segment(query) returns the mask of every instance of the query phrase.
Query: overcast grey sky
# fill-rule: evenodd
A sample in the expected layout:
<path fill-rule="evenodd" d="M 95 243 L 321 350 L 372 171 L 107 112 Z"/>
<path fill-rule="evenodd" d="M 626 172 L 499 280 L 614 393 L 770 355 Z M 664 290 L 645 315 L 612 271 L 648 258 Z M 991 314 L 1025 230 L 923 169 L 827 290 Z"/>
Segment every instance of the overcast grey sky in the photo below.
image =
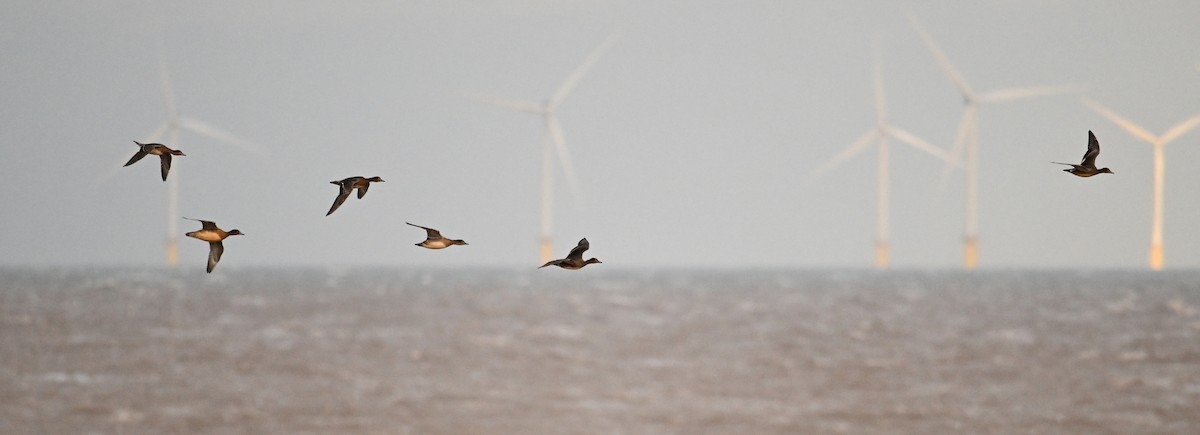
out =
<path fill-rule="evenodd" d="M 870 50 L 874 33 L 882 35 L 884 79 L 893 123 L 949 149 L 963 107 L 961 98 L 908 23 L 905 5 L 889 1 L 818 2 L 562 1 L 359 1 L 142 2 L 8 1 L 0 5 L 0 120 L 0 199 L 0 265 L 162 265 L 167 190 L 150 158 L 93 182 L 137 150 L 130 141 L 146 137 L 164 121 L 166 110 L 158 76 L 155 41 L 161 37 L 180 112 L 264 144 L 270 156 L 253 155 L 194 134 L 183 133 L 172 175 L 182 177 L 181 215 L 209 219 L 249 235 L 228 241 L 221 269 L 255 265 L 327 264 L 535 266 L 539 223 L 540 119 L 461 98 L 461 93 L 484 93 L 534 100 L 547 98 L 588 53 L 617 28 L 622 36 L 559 108 L 558 115 L 582 185 L 585 206 L 577 210 L 563 185 L 557 191 L 556 251 L 564 254 L 585 235 L 606 266 L 794 267 L 871 266 L 875 223 L 875 153 L 864 153 L 814 184 L 804 183 L 808 173 L 874 125 Z M 1151 215 L 1152 149 L 1080 105 L 1079 96 L 1056 96 L 981 108 L 981 267 L 1146 267 Z M 973 2 L 912 2 L 911 7 L 975 90 L 1069 83 L 1087 84 L 1086 94 L 1157 134 L 1200 111 L 1200 2 L 1027 1 Z M 895 267 L 959 267 L 963 226 L 962 172 L 939 191 L 940 162 L 892 142 L 892 260 Z M 1167 147 L 1165 247 L 1168 268 L 1200 266 L 1200 170 L 1200 132 L 1192 132 Z M 1082 180 L 1049 161 L 1076 161 L 1092 129 L 1104 147 L 1099 162 L 1117 173 Z M 327 182 L 353 175 L 380 176 L 388 181 L 325 217 L 337 189 Z M 404 221 L 435 227 L 471 245 L 432 252 L 413 246 L 424 234 Z M 202 241 L 181 240 L 182 267 L 202 268 L 208 250 Z M 198 225 L 184 220 L 181 233 Z"/>

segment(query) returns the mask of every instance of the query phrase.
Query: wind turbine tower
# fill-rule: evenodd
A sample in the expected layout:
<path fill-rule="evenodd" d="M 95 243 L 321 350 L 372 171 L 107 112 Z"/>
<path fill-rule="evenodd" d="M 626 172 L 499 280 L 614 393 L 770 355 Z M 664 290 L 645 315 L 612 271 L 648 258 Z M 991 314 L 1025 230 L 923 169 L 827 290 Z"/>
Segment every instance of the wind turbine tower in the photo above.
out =
<path fill-rule="evenodd" d="M 876 126 L 864 134 L 840 152 L 822 164 L 810 177 L 810 181 L 820 177 L 839 166 L 844 162 L 860 153 L 872 144 L 878 145 L 878 176 L 877 219 L 875 254 L 875 267 L 881 269 L 886 268 L 890 261 L 890 249 L 889 206 L 890 202 L 889 181 L 889 139 L 893 138 L 949 163 L 951 158 L 943 151 L 911 133 L 891 125 L 887 115 L 878 37 L 877 36 L 873 53 L 875 104 L 877 119 Z"/>
<path fill-rule="evenodd" d="M 619 35 L 614 33 L 591 52 L 581 65 L 576 68 L 548 99 L 541 101 L 517 100 L 498 97 L 476 96 L 479 100 L 504 108 L 537 115 L 543 120 L 542 151 L 541 230 L 539 240 L 539 261 L 543 263 L 554 258 L 553 247 L 553 214 L 554 162 L 556 157 L 566 177 L 577 207 L 582 207 L 582 198 L 578 182 L 556 113 L 558 107 L 577 85 L 587 72 L 616 41 Z"/>
<path fill-rule="evenodd" d="M 1005 102 L 1035 97 L 1082 92 L 1082 87 L 1075 85 L 1007 88 L 981 93 L 977 93 L 973 90 L 923 27 L 914 13 L 910 13 L 910 21 L 951 82 L 958 88 L 963 98 L 964 110 L 956 137 L 950 153 L 950 162 L 958 162 L 964 147 L 966 148 L 965 171 L 965 205 L 964 244 L 964 267 L 971 270 L 977 266 L 979 254 L 978 219 L 978 176 L 979 162 L 978 139 L 978 110 L 981 105 Z M 950 163 L 945 166 L 943 178 L 947 176 L 951 167 Z"/>
<path fill-rule="evenodd" d="M 1117 114 L 1110 109 L 1092 100 L 1084 98 L 1083 101 L 1085 105 L 1121 128 L 1134 137 L 1149 143 L 1153 146 L 1154 156 L 1153 215 L 1149 260 L 1151 269 L 1157 271 L 1161 270 L 1163 266 L 1163 200 L 1164 168 L 1165 164 L 1164 149 L 1167 144 L 1200 125 L 1200 114 L 1194 116 L 1173 126 L 1160 136 L 1153 135 L 1140 126 Z"/>

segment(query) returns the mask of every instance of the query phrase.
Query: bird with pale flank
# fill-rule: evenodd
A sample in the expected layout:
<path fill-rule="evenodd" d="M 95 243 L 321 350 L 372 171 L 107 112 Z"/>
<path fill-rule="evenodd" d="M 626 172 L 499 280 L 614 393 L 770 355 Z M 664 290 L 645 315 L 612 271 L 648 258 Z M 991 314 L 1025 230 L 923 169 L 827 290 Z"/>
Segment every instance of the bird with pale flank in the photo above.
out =
<path fill-rule="evenodd" d="M 414 245 L 432 249 L 442 249 L 454 245 L 469 245 L 464 240 L 458 239 L 449 239 L 442 236 L 440 232 L 436 229 L 421 226 L 406 222 L 406 224 L 426 230 L 427 239 Z"/>
<path fill-rule="evenodd" d="M 209 242 L 210 250 L 207 265 L 207 273 L 212 273 L 220 259 L 224 250 L 222 241 L 232 235 L 245 235 L 237 229 L 233 229 L 227 232 L 217 227 L 214 222 L 203 220 L 183 217 L 186 219 L 200 222 L 203 225 L 201 230 L 185 233 L 186 236 Z"/>

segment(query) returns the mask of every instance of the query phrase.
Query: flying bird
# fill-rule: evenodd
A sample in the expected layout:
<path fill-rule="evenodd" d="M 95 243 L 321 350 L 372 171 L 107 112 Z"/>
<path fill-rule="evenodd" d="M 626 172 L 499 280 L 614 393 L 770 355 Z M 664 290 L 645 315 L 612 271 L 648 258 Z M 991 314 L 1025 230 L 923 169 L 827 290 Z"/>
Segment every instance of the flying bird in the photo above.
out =
<path fill-rule="evenodd" d="M 379 177 L 375 177 L 367 178 L 359 176 L 354 176 L 338 181 L 330 181 L 331 184 L 339 185 L 340 191 L 332 206 L 325 216 L 327 216 L 331 214 L 343 204 L 353 190 L 357 188 L 357 197 L 360 199 L 364 197 L 368 189 L 371 182 L 385 182 Z"/>
<path fill-rule="evenodd" d="M 443 237 L 439 231 L 435 229 L 413 224 L 406 222 L 406 224 L 426 230 L 427 239 L 414 245 L 432 249 L 442 249 L 452 245 L 467 245 L 469 244 L 460 239 L 450 239 Z"/>
<path fill-rule="evenodd" d="M 579 241 L 576 247 L 572 249 L 566 258 L 554 260 L 550 261 L 539 267 L 539 269 L 549 266 L 556 266 L 570 270 L 577 270 L 589 264 L 598 263 L 603 263 L 596 258 L 591 258 L 585 261 L 582 259 L 583 253 L 589 249 L 590 245 L 586 238 Z"/>
<path fill-rule="evenodd" d="M 207 265 L 207 273 L 211 273 L 214 270 L 222 255 L 224 250 L 222 241 L 228 237 L 234 235 L 245 235 L 236 228 L 227 232 L 217 227 L 214 222 L 203 220 L 183 217 L 186 219 L 201 222 L 202 226 L 202 230 L 185 233 L 185 235 L 190 237 L 209 242 L 210 250 Z"/>
<path fill-rule="evenodd" d="M 134 141 L 135 144 L 139 146 L 139 150 L 124 166 L 132 165 L 147 155 L 156 155 L 160 156 L 161 164 L 161 173 L 163 181 L 166 181 L 171 165 L 172 159 L 172 155 L 185 156 L 183 152 L 179 150 L 173 150 L 166 146 L 158 143 L 149 143 L 145 144 Z"/>
<path fill-rule="evenodd" d="M 1114 173 L 1108 168 L 1097 168 L 1095 162 L 1100 152 L 1099 144 L 1097 139 L 1090 129 L 1088 147 L 1082 159 L 1081 164 L 1076 165 L 1068 163 L 1054 162 L 1051 163 L 1072 166 L 1072 168 L 1062 170 L 1080 177 L 1090 177 L 1102 173 Z"/>

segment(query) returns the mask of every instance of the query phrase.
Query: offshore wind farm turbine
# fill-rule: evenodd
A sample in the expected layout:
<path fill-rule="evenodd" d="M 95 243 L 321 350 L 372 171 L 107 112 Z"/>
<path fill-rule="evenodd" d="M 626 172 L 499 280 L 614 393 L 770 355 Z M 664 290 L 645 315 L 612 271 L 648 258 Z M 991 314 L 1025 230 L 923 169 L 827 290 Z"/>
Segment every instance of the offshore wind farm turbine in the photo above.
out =
<path fill-rule="evenodd" d="M 888 266 L 890 257 L 889 230 L 889 139 L 894 138 L 946 162 L 950 162 L 950 157 L 943 151 L 911 133 L 891 125 L 887 116 L 884 88 L 878 38 L 873 51 L 875 104 L 877 119 L 877 125 L 820 166 L 810 176 L 810 181 L 822 176 L 863 151 L 870 145 L 874 144 L 878 145 L 878 163 L 877 232 L 875 250 L 875 267 L 882 269 Z"/>
<path fill-rule="evenodd" d="M 1134 137 L 1150 143 L 1153 147 L 1154 153 L 1154 178 L 1152 231 L 1149 258 L 1151 269 L 1157 271 L 1163 268 L 1163 242 L 1162 238 L 1163 224 L 1163 199 L 1164 169 L 1165 161 L 1163 152 L 1167 144 L 1200 125 L 1200 114 L 1195 115 L 1188 119 L 1174 125 L 1161 135 L 1153 135 L 1140 126 L 1117 114 L 1110 109 L 1092 100 L 1084 98 L 1083 101 L 1085 105 L 1121 128 Z"/>
<path fill-rule="evenodd" d="M 542 118 L 544 124 L 542 142 L 541 232 L 539 240 L 539 261 L 543 263 L 553 258 L 553 207 L 554 167 L 553 162 L 555 155 L 568 181 L 569 187 L 578 207 L 583 204 L 579 186 L 556 113 L 558 107 L 576 86 L 591 67 L 617 40 L 619 34 L 613 33 L 589 54 L 585 59 L 566 79 L 549 98 L 541 101 L 519 100 L 487 96 L 475 96 L 481 101 L 512 110 L 534 114 Z"/>
<path fill-rule="evenodd" d="M 265 155 L 263 146 L 212 126 L 196 119 L 179 115 L 173 90 L 164 58 L 160 53 L 159 62 L 160 82 L 167 109 L 167 119 L 152 133 L 140 141 L 144 143 L 158 142 L 165 139 L 167 145 L 172 148 L 179 149 L 179 134 L 182 129 L 242 148 L 260 155 Z M 180 215 L 178 210 L 179 196 L 179 182 L 180 172 L 178 167 L 183 165 L 176 165 L 167 180 L 167 235 L 165 255 L 166 264 L 172 268 L 178 264 L 179 219 Z M 100 177 L 98 181 L 109 178 L 121 168 L 120 163 L 111 170 Z"/>
<path fill-rule="evenodd" d="M 958 162 L 964 147 L 966 151 L 964 175 L 965 183 L 964 266 L 968 269 L 974 269 L 978 262 L 978 171 L 979 167 L 978 138 L 978 111 L 981 105 L 1013 101 L 1035 97 L 1082 92 L 1083 87 L 1076 85 L 1066 85 L 1006 88 L 980 93 L 973 90 L 923 27 L 914 13 L 909 13 L 910 21 L 953 85 L 957 87 L 963 97 L 964 110 L 948 162 L 943 173 L 943 181 L 948 176 L 951 166 L 950 162 Z"/>

